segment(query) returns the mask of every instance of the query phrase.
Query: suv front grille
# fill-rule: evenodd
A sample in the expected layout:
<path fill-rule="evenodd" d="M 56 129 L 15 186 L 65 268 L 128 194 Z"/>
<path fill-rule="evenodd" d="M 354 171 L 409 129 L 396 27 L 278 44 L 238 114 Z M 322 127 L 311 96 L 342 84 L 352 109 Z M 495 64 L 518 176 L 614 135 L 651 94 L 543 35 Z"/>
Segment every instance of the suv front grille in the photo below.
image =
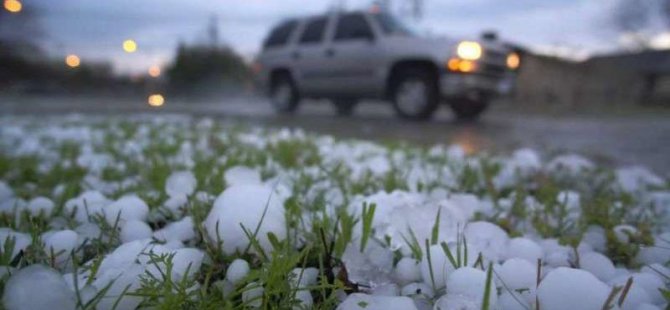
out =
<path fill-rule="evenodd" d="M 482 72 L 486 74 L 497 75 L 504 75 L 507 70 L 508 69 L 504 66 L 497 64 L 496 64 L 487 63 L 483 64 Z"/>
<path fill-rule="evenodd" d="M 488 63 L 505 64 L 506 62 L 507 55 L 503 53 L 495 51 L 487 50 L 484 55 L 483 60 L 484 61 Z"/>
<path fill-rule="evenodd" d="M 507 55 L 498 51 L 486 50 L 483 57 L 480 72 L 487 75 L 496 76 L 501 76 L 505 74 L 507 70 L 506 63 Z"/>

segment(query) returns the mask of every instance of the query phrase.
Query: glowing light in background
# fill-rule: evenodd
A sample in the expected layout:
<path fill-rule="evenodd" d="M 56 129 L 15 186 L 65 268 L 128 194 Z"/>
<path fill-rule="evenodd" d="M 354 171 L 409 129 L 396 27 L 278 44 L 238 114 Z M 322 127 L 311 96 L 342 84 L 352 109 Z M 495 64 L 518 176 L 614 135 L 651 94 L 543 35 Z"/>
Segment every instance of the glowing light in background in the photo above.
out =
<path fill-rule="evenodd" d="M 513 53 L 509 54 L 506 61 L 508 68 L 513 69 L 513 70 L 518 68 L 520 65 L 520 56 L 516 53 Z"/>
<path fill-rule="evenodd" d="M 254 74 L 260 74 L 263 68 L 262 64 L 258 63 L 259 62 L 254 62 L 252 66 L 252 70 Z"/>
<path fill-rule="evenodd" d="M 137 49 L 137 44 L 134 40 L 128 39 L 123 42 L 123 47 L 124 51 L 128 53 L 132 53 L 136 51 Z"/>
<path fill-rule="evenodd" d="M 19 13 L 22 9 L 22 4 L 20 1 L 16 0 L 4 0 L 4 8 L 8 11 L 12 13 Z"/>
<path fill-rule="evenodd" d="M 73 54 L 69 55 L 65 58 L 65 62 L 68 67 L 75 68 L 79 67 L 81 62 L 80 58 L 76 55 Z"/>
<path fill-rule="evenodd" d="M 160 76 L 161 74 L 161 69 L 158 65 L 154 65 L 149 68 L 148 73 L 151 77 L 156 78 Z"/>
<path fill-rule="evenodd" d="M 163 96 L 160 94 L 153 94 L 148 97 L 148 104 L 151 106 L 155 107 L 159 107 L 163 105 L 165 100 Z"/>
<path fill-rule="evenodd" d="M 477 153 L 483 150 L 491 147 L 491 141 L 482 136 L 476 128 L 472 126 L 467 126 L 460 129 L 454 133 L 454 136 L 449 139 L 449 144 L 457 145 L 464 151 L 465 155 L 472 155 Z"/>

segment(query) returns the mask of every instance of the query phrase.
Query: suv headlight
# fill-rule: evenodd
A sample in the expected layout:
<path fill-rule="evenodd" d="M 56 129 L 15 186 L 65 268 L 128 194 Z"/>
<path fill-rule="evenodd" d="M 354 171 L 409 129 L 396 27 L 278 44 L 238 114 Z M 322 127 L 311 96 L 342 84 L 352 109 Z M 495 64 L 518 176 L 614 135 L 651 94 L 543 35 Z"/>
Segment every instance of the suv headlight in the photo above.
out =
<path fill-rule="evenodd" d="M 480 44 L 476 42 L 472 41 L 463 41 L 458 44 L 457 50 L 457 54 L 460 58 L 468 60 L 478 60 L 482 55 L 482 48 Z"/>

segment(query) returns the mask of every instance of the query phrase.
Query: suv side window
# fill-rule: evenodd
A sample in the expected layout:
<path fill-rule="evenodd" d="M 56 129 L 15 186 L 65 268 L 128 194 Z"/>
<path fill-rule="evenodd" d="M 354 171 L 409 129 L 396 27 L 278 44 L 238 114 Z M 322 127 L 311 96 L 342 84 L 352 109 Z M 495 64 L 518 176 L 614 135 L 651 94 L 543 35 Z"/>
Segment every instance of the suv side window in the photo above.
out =
<path fill-rule="evenodd" d="M 340 16 L 338 21 L 334 40 L 338 41 L 374 38 L 373 32 L 364 16 L 361 14 L 356 13 L 352 14 L 345 14 Z"/>
<path fill-rule="evenodd" d="M 319 17 L 308 22 L 302 35 L 299 41 L 302 44 L 318 43 L 322 41 L 324 36 L 327 23 L 328 19 L 325 17 Z"/>
<path fill-rule="evenodd" d="M 292 33 L 296 27 L 298 23 L 295 21 L 290 21 L 283 23 L 276 27 L 270 34 L 264 43 L 264 48 L 276 47 L 278 46 L 285 45 L 288 41 Z"/>

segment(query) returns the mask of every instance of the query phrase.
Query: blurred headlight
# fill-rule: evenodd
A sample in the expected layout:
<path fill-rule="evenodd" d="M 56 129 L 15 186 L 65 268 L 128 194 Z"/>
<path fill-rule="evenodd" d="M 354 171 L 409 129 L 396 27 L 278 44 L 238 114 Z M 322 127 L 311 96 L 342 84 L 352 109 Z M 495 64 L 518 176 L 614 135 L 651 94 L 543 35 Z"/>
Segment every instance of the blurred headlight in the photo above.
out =
<path fill-rule="evenodd" d="M 460 58 L 468 60 L 476 60 L 482 57 L 482 48 L 480 44 L 476 42 L 470 41 L 464 41 L 460 42 L 457 48 L 457 53 Z"/>
<path fill-rule="evenodd" d="M 507 58 L 506 62 L 508 68 L 513 70 L 517 69 L 520 65 L 520 56 L 516 53 L 512 53 L 507 56 Z"/>

